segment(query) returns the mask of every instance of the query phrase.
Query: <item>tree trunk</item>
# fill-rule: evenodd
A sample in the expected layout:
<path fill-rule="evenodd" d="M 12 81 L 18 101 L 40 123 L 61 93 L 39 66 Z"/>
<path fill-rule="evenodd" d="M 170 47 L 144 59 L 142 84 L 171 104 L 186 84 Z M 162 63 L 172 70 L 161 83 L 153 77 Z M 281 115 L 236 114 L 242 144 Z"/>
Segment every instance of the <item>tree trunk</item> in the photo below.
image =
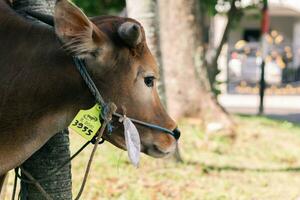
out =
<path fill-rule="evenodd" d="M 160 74 L 160 79 L 158 82 L 158 87 L 159 95 L 165 107 L 166 105 L 166 96 L 164 78 L 164 74 L 162 62 L 160 46 L 159 27 L 159 21 L 157 0 L 142 0 L 144 1 L 136 0 L 126 0 L 126 5 L 127 13 L 128 17 L 134 18 L 141 23 L 144 28 L 146 36 L 147 43 L 150 50 L 156 59 Z"/>
<path fill-rule="evenodd" d="M 208 70 L 209 77 L 209 81 L 212 88 L 216 87 L 214 86 L 216 79 L 216 77 L 220 71 L 219 72 L 218 65 L 218 60 L 224 45 L 227 40 L 233 22 L 236 17 L 237 11 L 235 4 L 237 0 L 232 0 L 230 9 L 227 14 L 227 23 L 225 27 L 224 32 L 220 41 L 216 49 L 214 49 L 214 54 L 211 59 L 206 62 Z"/>
<path fill-rule="evenodd" d="M 51 138 L 45 145 L 26 161 L 22 165 L 24 169 L 30 173 L 35 179 L 43 178 L 52 170 L 58 167 L 66 160 L 70 157 L 69 144 L 69 136 L 67 131 L 62 131 Z M 71 176 L 71 165 L 69 164 L 66 166 L 56 174 L 50 177 L 46 177 L 49 179 L 39 182 L 44 189 L 53 199 L 58 200 L 65 200 L 72 199 Z M 53 14 L 55 2 L 55 0 L 14 0 L 13 5 L 14 9 L 18 12 L 23 13 L 28 10 L 33 11 L 40 12 L 46 14 Z M 44 199 L 43 195 L 39 192 L 35 186 L 21 181 L 21 200 L 39 200 Z M 30 19 L 38 23 L 42 23 L 32 19 Z"/>
<path fill-rule="evenodd" d="M 199 12 L 199 0 L 164 0 L 159 2 L 161 26 L 160 25 L 161 35 L 161 42 L 163 58 L 163 63 L 165 74 L 166 89 L 168 109 L 170 113 L 174 118 L 189 117 L 199 117 L 208 128 L 210 124 L 218 124 L 217 127 L 227 128 L 231 128 L 232 122 L 225 111 L 220 107 L 210 89 L 207 71 L 202 63 L 203 61 L 203 49 L 201 45 L 201 41 L 200 24 L 198 16 Z"/>

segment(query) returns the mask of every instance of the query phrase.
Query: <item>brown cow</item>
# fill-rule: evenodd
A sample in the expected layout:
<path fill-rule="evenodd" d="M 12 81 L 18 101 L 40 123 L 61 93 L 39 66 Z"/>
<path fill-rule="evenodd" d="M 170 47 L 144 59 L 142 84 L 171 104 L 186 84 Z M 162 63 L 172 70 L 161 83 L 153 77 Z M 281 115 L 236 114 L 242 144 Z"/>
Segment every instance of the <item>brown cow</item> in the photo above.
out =
<path fill-rule="evenodd" d="M 57 1 L 54 18 L 55 24 L 55 31 L 50 27 L 45 25 L 33 24 L 15 13 L 7 4 L 5 0 L 0 0 L 0 175 L 4 175 L 8 171 L 18 166 L 28 158 L 56 133 L 68 126 L 78 110 L 90 108 L 94 104 L 94 100 L 73 63 L 71 55 L 76 55 L 86 60 L 88 70 L 105 100 L 114 102 L 122 113 L 121 107 L 125 108 L 127 116 L 153 123 L 172 130 L 176 128 L 176 125 L 163 108 L 159 99 L 155 85 L 158 77 L 158 71 L 155 61 L 146 44 L 144 32 L 140 24 L 132 19 L 116 17 L 96 17 L 90 20 L 75 6 L 66 0 Z M 141 138 L 142 152 L 154 157 L 162 157 L 174 151 L 177 141 L 170 135 L 145 127 L 137 126 Z M 123 131 L 120 124 L 111 135 L 104 135 L 105 139 L 118 147 L 125 149 Z M 122 36 L 124 27 L 135 30 L 133 35 Z"/>

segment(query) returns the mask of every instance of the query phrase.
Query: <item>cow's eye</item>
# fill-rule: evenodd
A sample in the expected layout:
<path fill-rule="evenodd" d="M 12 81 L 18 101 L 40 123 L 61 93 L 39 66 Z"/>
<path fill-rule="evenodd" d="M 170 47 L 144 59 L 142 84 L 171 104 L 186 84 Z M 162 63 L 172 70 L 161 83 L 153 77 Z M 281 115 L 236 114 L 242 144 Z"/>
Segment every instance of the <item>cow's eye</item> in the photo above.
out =
<path fill-rule="evenodd" d="M 144 83 L 145 83 L 147 87 L 153 87 L 154 83 L 154 81 L 155 77 L 153 76 L 149 76 L 144 78 Z"/>

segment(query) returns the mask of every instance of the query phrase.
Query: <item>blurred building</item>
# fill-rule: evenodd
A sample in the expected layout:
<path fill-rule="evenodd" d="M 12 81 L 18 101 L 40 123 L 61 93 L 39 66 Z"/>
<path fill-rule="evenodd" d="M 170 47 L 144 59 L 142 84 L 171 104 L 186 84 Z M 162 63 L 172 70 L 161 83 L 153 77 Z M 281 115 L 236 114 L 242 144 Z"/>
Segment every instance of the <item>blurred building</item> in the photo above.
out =
<path fill-rule="evenodd" d="M 265 78 L 268 85 L 267 94 L 284 95 L 293 95 L 300 94 L 300 5 L 298 0 L 269 0 L 270 28 L 270 32 L 267 37 L 268 49 L 268 55 L 266 59 L 266 73 Z M 227 83 L 221 86 L 222 93 L 254 94 L 258 93 L 258 85 L 261 71 L 260 67 L 261 63 L 261 39 L 260 35 L 261 23 L 259 16 L 259 11 L 249 10 L 243 18 L 239 26 L 234 28 L 229 35 L 227 44 L 223 48 L 219 61 L 219 65 L 221 72 L 218 77 L 219 80 Z M 213 22 L 215 44 L 218 44 L 227 21 L 226 17 L 220 16 L 216 16 Z"/>

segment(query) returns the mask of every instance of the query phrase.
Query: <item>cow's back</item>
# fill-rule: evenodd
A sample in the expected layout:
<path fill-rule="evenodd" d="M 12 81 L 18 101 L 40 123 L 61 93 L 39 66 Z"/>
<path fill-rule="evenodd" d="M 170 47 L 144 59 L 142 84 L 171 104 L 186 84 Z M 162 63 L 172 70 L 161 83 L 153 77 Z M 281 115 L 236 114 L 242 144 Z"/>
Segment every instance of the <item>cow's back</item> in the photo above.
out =
<path fill-rule="evenodd" d="M 64 89 L 58 87 L 58 83 L 63 86 L 63 82 L 68 82 L 72 81 L 72 77 L 65 73 L 66 68 L 70 68 L 71 58 L 65 54 L 55 35 L 53 28 L 46 25 L 34 24 L 20 15 L 14 12 L 4 0 L 0 0 L 0 78 L 0 135 L 3 134 L 3 130 L 7 128 L 13 128 L 15 125 L 12 119 L 18 120 L 20 124 L 22 120 L 34 114 L 33 111 L 42 109 L 49 104 L 53 104 L 57 103 L 56 97 L 60 95 Z M 77 73 L 75 67 L 71 72 Z"/>
<path fill-rule="evenodd" d="M 80 76 L 72 62 L 72 58 L 65 53 L 55 35 L 53 28 L 46 25 L 33 24 L 16 13 L 9 6 L 4 0 L 0 0 L 0 175 L 13 167 L 18 165 L 31 155 L 34 151 L 38 149 L 53 135 L 66 127 L 66 118 L 75 115 L 76 112 L 66 112 L 74 98 L 73 94 L 83 94 L 76 90 L 82 90 L 83 86 L 83 82 Z"/>

